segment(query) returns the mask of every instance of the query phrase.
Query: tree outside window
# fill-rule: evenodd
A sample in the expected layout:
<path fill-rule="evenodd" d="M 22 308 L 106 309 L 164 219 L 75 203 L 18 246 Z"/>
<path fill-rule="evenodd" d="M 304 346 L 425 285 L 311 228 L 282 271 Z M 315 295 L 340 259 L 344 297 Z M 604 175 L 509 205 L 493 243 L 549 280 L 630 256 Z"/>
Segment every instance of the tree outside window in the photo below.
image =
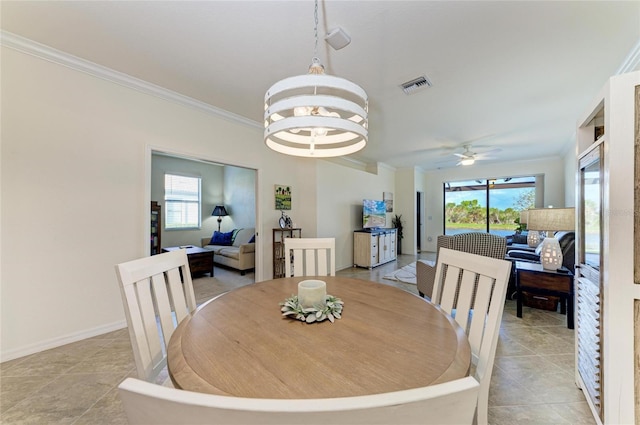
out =
<path fill-rule="evenodd" d="M 536 179 L 534 175 L 524 177 L 515 177 L 449 182 L 444 183 L 444 214 L 445 220 L 444 233 L 448 235 L 467 232 L 487 232 L 503 236 L 512 235 L 519 226 L 520 211 L 533 208 L 535 203 Z"/>

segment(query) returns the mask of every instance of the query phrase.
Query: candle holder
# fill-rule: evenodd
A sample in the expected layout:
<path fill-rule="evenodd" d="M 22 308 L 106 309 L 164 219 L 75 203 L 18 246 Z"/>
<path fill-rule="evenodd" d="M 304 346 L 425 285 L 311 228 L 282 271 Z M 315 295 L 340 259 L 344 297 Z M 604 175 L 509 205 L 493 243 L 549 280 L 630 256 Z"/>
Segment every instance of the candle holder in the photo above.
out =
<path fill-rule="evenodd" d="M 333 323 L 336 318 L 340 320 L 344 302 L 340 299 L 326 293 L 326 282 L 317 280 L 304 280 L 299 283 L 298 288 L 298 295 L 293 295 L 280 303 L 282 315 L 309 323 L 320 322 L 327 319 Z"/>
<path fill-rule="evenodd" d="M 298 283 L 298 299 L 300 304 L 303 308 L 320 307 L 326 303 L 326 282 L 319 280 L 304 280 Z"/>

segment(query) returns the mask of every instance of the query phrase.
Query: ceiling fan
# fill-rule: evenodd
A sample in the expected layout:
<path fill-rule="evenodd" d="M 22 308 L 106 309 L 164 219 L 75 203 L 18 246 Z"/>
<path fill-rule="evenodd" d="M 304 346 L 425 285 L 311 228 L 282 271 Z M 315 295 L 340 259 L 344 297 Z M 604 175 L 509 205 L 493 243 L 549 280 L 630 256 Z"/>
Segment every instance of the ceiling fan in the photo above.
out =
<path fill-rule="evenodd" d="M 464 145 L 464 152 L 460 153 L 455 153 L 453 154 L 459 158 L 457 165 L 473 165 L 477 161 L 489 159 L 488 155 L 491 153 L 503 150 L 499 148 L 492 149 L 486 152 L 478 153 L 471 151 L 471 145 Z"/>
<path fill-rule="evenodd" d="M 470 145 L 466 145 L 464 146 L 465 150 L 463 153 L 454 153 L 454 155 L 458 156 L 460 159 L 456 165 L 460 166 L 461 165 L 465 166 L 472 165 L 475 163 L 476 157 L 476 153 L 470 151 Z"/>
<path fill-rule="evenodd" d="M 461 153 L 454 153 L 454 155 L 460 158 L 456 165 L 458 166 L 462 165 L 463 166 L 473 165 L 477 160 L 491 159 L 487 156 L 491 153 L 500 151 L 502 149 L 496 148 L 479 154 L 479 153 L 471 151 L 471 145 L 469 144 L 463 146 L 465 150 Z"/>

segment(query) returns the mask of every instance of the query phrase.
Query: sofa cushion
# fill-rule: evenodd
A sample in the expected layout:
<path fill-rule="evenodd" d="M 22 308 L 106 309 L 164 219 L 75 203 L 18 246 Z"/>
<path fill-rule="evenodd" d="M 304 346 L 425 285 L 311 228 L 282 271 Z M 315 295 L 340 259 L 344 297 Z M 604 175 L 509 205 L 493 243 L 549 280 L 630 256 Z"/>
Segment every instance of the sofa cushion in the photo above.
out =
<path fill-rule="evenodd" d="M 233 231 L 225 233 L 217 231 L 214 231 L 213 235 L 210 242 L 211 245 L 229 246 L 233 245 L 232 244 Z"/>
<path fill-rule="evenodd" d="M 212 251 L 217 255 L 219 254 L 221 250 L 227 248 L 227 246 L 213 245 L 207 245 L 202 248 Z"/>
<path fill-rule="evenodd" d="M 243 229 L 239 229 L 237 233 L 233 242 L 233 246 L 239 247 L 241 245 L 249 243 L 250 239 L 252 238 L 255 233 L 255 228 L 241 228 Z"/>
<path fill-rule="evenodd" d="M 221 248 L 217 254 L 225 257 L 231 258 L 235 260 L 239 260 L 239 251 L 238 249 L 234 247 L 229 247 L 231 248 Z"/>

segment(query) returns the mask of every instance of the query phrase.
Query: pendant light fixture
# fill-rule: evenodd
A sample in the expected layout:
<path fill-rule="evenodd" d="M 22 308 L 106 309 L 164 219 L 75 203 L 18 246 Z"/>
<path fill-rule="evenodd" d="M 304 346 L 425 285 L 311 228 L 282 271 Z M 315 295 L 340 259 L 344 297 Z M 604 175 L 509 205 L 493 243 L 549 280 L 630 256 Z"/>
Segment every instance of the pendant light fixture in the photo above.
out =
<path fill-rule="evenodd" d="M 317 56 L 318 34 L 318 1 L 315 0 L 315 50 L 308 74 L 287 78 L 274 84 L 265 94 L 264 135 L 265 144 L 271 149 L 284 154 L 305 157 L 333 157 L 351 154 L 364 148 L 368 139 L 368 99 L 365 91 L 359 86 L 345 79 L 325 74 L 323 66 Z"/>

